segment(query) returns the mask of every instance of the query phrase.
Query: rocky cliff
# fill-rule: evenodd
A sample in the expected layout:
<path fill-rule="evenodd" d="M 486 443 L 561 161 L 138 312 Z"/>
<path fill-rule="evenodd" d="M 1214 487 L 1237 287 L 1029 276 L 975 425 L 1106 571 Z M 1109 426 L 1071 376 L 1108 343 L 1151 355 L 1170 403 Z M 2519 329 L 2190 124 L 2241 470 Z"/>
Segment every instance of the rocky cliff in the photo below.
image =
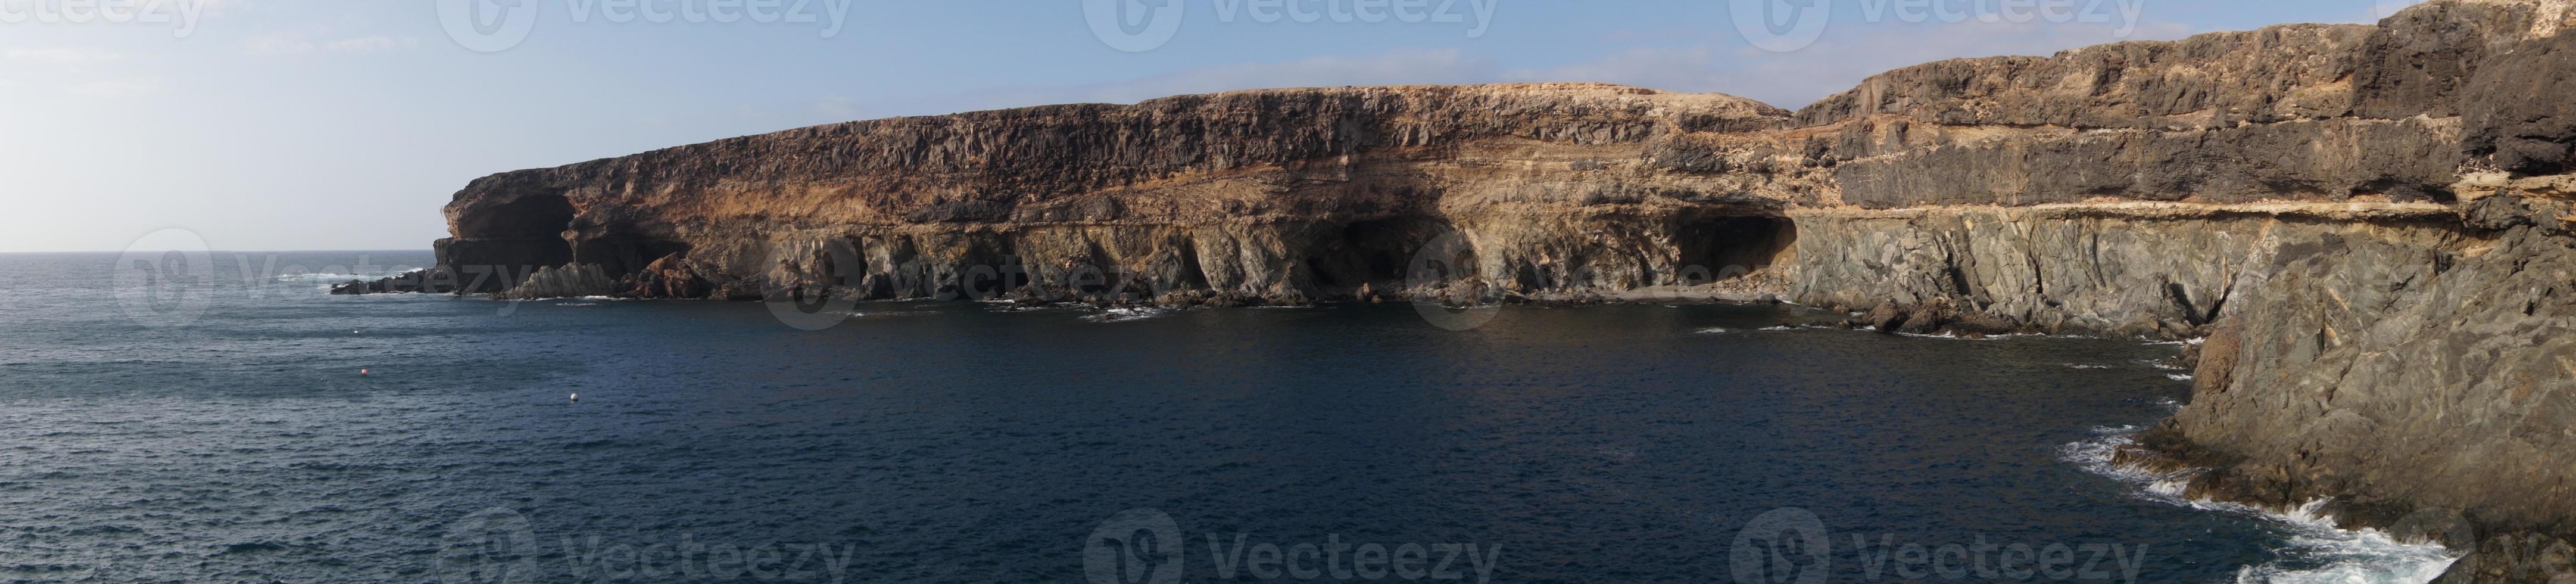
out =
<path fill-rule="evenodd" d="M 506 173 L 475 181 L 447 209 L 454 237 L 438 243 L 443 264 L 455 268 L 466 291 L 526 296 L 597 295 L 757 298 L 828 288 L 836 295 L 872 299 L 1024 294 L 1134 301 L 1306 302 L 1403 288 L 1412 249 L 1453 230 L 1474 242 L 1474 258 L 1499 294 L 1703 284 L 1717 277 L 1687 267 L 1772 264 L 1787 249 L 1785 209 L 1817 188 L 1792 156 L 1761 148 L 1790 113 L 1723 95 L 1679 95 L 1601 84 L 1267 90 L 1169 98 L 1132 105 L 1072 105 L 858 122 L 713 142 L 551 169 Z M 1693 136 L 1735 146 L 1726 152 L 1676 144 Z"/>
<path fill-rule="evenodd" d="M 673 298 L 983 298 L 1230 304 L 1408 297 L 1462 301 L 1564 297 L 1645 289 L 1766 291 L 1801 303 L 1864 311 L 1883 329 L 2110 333 L 2205 339 L 2193 403 L 2144 437 L 2135 458 L 2193 472 L 2194 493 L 2280 507 L 2326 498 L 2353 523 L 2406 528 L 2474 552 L 2445 578 L 2463 582 L 2551 582 L 2576 577 L 2576 466 L 2559 459 L 2576 441 L 2576 215 L 2576 42 L 2569 0 L 2435 0 L 2372 25 L 2292 25 L 2164 42 L 2127 42 L 2039 56 L 1952 60 L 1888 72 L 1794 113 L 1734 97 L 1583 84 L 1263 90 L 1168 98 L 1131 105 L 1069 105 L 820 126 L 480 179 L 456 195 L 438 270 L 349 290 L 449 290 L 523 297 L 597 294 Z M 2426 512 L 2457 519 L 2424 530 Z"/>

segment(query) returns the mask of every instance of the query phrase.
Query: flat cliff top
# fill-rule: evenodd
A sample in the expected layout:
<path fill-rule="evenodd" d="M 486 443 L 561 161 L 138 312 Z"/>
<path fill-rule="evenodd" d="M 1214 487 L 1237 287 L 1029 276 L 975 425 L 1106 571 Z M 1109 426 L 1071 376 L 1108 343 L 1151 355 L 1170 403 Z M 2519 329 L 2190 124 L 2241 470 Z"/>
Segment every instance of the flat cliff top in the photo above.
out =
<path fill-rule="evenodd" d="M 1204 221 L 1251 216 L 1299 217 L 1328 211 L 1437 205 L 1437 201 L 1409 200 L 1391 191 L 1449 191 L 1442 177 L 1400 186 L 1404 179 L 1468 168 L 1461 181 L 1483 180 L 1509 162 L 1551 158 L 1633 160 L 1650 140 L 1682 132 L 1750 132 L 1782 127 L 1790 112 L 1747 99 L 1717 94 L 1680 94 L 1606 84 L 1537 84 L 1269 89 L 1167 97 L 1131 105 L 1069 104 L 851 122 L 734 138 L 546 169 L 508 172 L 479 179 L 457 194 L 447 213 L 457 238 L 546 236 L 550 231 L 505 217 L 537 207 L 567 207 L 581 219 L 574 226 L 667 228 L 679 224 L 876 225 L 1050 221 Z M 1547 153 L 1532 148 L 1571 147 Z"/>

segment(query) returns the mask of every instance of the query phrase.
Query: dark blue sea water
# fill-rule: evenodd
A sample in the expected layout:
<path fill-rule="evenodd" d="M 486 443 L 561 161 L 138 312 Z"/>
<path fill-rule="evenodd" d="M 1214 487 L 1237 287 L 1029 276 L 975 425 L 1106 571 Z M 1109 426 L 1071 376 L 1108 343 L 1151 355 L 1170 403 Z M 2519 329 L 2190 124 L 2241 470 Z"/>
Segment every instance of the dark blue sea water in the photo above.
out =
<path fill-rule="evenodd" d="M 2177 504 L 2090 469 L 2080 449 L 2168 416 L 2189 388 L 2155 363 L 2178 348 L 2117 339 L 2037 338 L 1967 341 L 1811 329 L 1761 330 L 1802 316 L 1795 307 L 1647 306 L 1510 310 L 1474 331 L 1435 328 L 1405 305 L 1123 313 L 944 303 L 863 304 L 848 323 L 815 333 L 784 326 L 759 304 L 586 299 L 512 303 L 429 295 L 334 297 L 320 291 L 335 275 L 428 263 L 425 252 L 217 254 L 205 278 L 143 282 L 112 254 L 0 254 L 0 580 L 407 582 L 595 581 L 1104 582 L 1177 564 L 1189 581 L 1797 582 L 1798 569 L 1845 581 L 2218 581 L 2346 564 L 2298 524 Z M 1768 513 L 1765 525 L 1817 526 L 1829 534 L 1820 550 L 1767 533 L 1738 533 Z M 161 286 L 159 297 L 117 296 L 120 284 Z"/>

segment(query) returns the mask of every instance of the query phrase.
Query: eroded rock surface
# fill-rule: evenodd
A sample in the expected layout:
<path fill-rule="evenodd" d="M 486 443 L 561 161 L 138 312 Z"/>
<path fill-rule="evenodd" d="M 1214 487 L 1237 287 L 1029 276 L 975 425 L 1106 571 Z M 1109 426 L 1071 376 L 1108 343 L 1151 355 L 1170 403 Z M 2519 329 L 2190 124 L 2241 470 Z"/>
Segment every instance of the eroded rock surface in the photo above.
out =
<path fill-rule="evenodd" d="M 531 297 L 599 294 L 651 298 L 979 298 L 1212 305 L 1418 298 L 1473 302 L 1517 297 L 1608 298 L 1647 289 L 1700 288 L 1862 311 L 1867 325 L 1910 332 L 2083 332 L 2206 339 L 2192 404 L 2143 439 L 2163 465 L 2207 467 L 2191 488 L 2203 495 L 2281 507 L 2329 496 L 2348 521 L 2391 527 L 2436 510 L 2469 528 L 2414 532 L 2477 551 L 2446 578 L 2464 582 L 2546 582 L 2576 575 L 2576 466 L 2564 457 L 2576 443 L 2576 235 L 2576 121 L 2576 43 L 2569 0 L 2433 0 L 2373 25 L 2297 25 L 2086 48 L 2047 57 L 1962 58 L 1892 71 L 1794 113 L 1735 97 L 1588 84 L 1290 89 L 1175 97 L 1130 105 L 1066 105 L 819 126 L 480 179 L 455 196 L 437 273 L 350 287 L 352 292 L 421 289 Z"/>
<path fill-rule="evenodd" d="M 529 296 L 607 294 L 651 297 L 774 296 L 791 289 L 825 287 L 856 298 L 987 297 L 1033 288 L 1073 295 L 1151 300 L 1174 291 L 1201 290 L 1278 302 L 1349 298 L 1359 289 L 1404 290 L 1412 250 L 1451 232 L 1473 241 L 1474 276 L 1513 293 L 1704 284 L 1729 265 L 1769 267 L 1788 246 L 1782 214 L 1798 191 L 1818 188 L 1792 157 L 1763 149 L 1789 112 L 1724 95 L 1684 95 L 1605 85 L 1539 85 L 1268 90 L 1170 98 L 1130 106 L 1072 105 L 850 123 L 727 140 L 563 167 L 501 174 L 471 183 L 447 209 L 454 237 L 440 243 L 442 266 L 515 277 L 473 279 L 464 290 Z M 538 267 L 592 265 L 606 278 L 528 278 Z M 1673 148 L 1686 137 L 1730 144 L 1723 150 Z M 960 278 L 984 270 L 1006 277 Z"/>

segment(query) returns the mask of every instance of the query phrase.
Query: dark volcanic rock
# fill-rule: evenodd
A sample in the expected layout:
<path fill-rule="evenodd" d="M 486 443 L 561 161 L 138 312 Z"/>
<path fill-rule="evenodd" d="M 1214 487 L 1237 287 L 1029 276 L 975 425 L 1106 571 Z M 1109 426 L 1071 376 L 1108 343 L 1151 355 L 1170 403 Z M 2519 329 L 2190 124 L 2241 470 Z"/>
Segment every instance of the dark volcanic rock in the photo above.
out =
<path fill-rule="evenodd" d="M 1900 69 L 1872 77 L 1853 90 L 1827 98 L 1799 111 L 1797 121 L 1813 126 L 1882 115 L 1903 116 L 1926 124 L 2022 127 L 2180 129 L 2227 127 L 2240 123 L 2336 117 L 2350 112 L 2351 88 L 2341 82 L 2352 73 L 2351 54 L 2379 29 L 2365 25 L 2303 25 L 2272 26 L 2254 31 L 2205 34 L 2174 42 L 2125 42 L 2061 52 L 2052 58 L 2006 57 L 1949 60 Z"/>
<path fill-rule="evenodd" d="M 2461 160 L 2455 126 L 2420 120 L 2304 120 L 2213 129 L 2183 130 L 2112 130 L 1960 144 L 1846 162 L 1834 168 L 1845 202 L 1870 208 L 1903 208 L 1930 204 L 2015 205 L 2082 202 L 2099 196 L 2139 200 L 2241 203 L 2274 200 L 2340 200 L 2362 195 L 2383 195 L 2399 201 L 2447 199 Z"/>
<path fill-rule="evenodd" d="M 2465 90 L 2463 120 L 2468 133 L 2464 143 L 2467 154 L 2484 157 L 2491 166 L 2520 174 L 2555 174 L 2570 170 L 2572 148 L 2576 148 L 2576 101 L 2556 96 L 2576 95 L 2576 50 L 2576 36 L 2561 35 L 2522 44 L 2494 64 L 2481 69 Z"/>
<path fill-rule="evenodd" d="M 427 268 L 414 270 L 371 281 L 355 280 L 330 286 L 329 293 L 336 295 L 351 295 L 401 293 L 433 293 L 444 294 L 457 292 L 460 283 L 454 273 L 442 268 Z"/>
<path fill-rule="evenodd" d="M 2449 0 L 2423 3 L 2385 19 L 2363 45 L 2355 60 L 2353 84 L 2358 95 L 2357 114 L 2391 120 L 2421 115 L 2439 118 L 2460 116 L 2464 106 L 2474 107 L 2475 97 L 2463 104 L 2462 89 L 2485 67 L 2517 60 L 2507 55 L 2534 39 L 2554 35 L 2566 17 L 2567 5 L 2555 0 Z"/>
<path fill-rule="evenodd" d="M 714 292 L 707 282 L 692 271 L 684 258 L 684 254 L 675 253 L 656 260 L 646 266 L 640 271 L 628 276 L 631 280 L 618 287 L 637 292 L 643 297 L 660 298 L 703 298 Z"/>

